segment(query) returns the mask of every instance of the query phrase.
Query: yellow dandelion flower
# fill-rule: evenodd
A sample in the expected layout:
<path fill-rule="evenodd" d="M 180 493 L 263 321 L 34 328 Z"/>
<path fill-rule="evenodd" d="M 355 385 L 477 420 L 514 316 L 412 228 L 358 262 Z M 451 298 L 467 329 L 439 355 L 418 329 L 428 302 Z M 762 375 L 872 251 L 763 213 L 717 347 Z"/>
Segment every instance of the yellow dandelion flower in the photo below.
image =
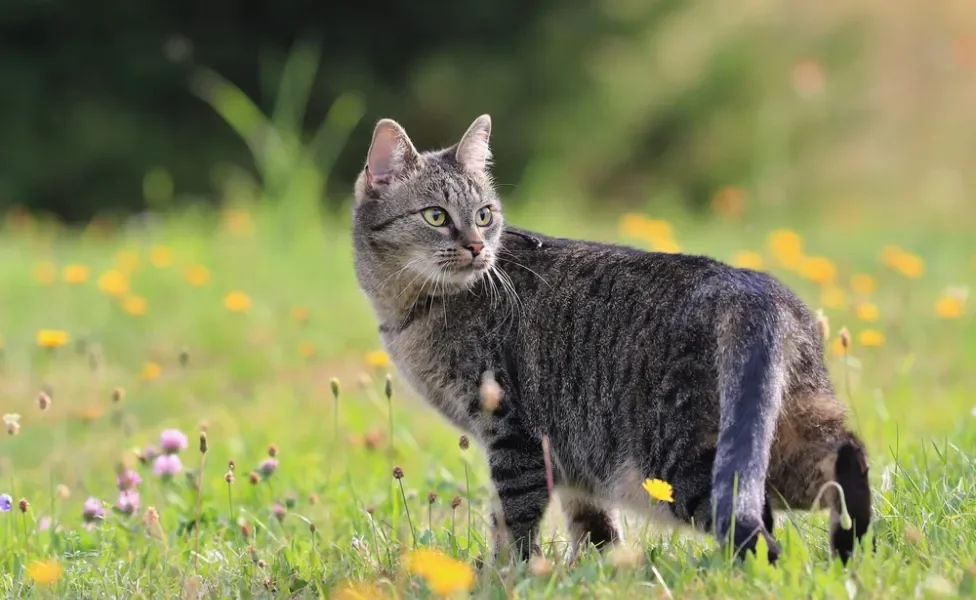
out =
<path fill-rule="evenodd" d="M 802 238 L 794 231 L 787 229 L 774 230 L 769 236 L 768 241 L 768 247 L 771 253 L 783 267 L 791 269 L 797 268 L 800 264 L 804 251 Z"/>
<path fill-rule="evenodd" d="M 388 597 L 378 585 L 361 582 L 350 582 L 343 585 L 336 590 L 331 597 L 331 600 L 384 600 Z"/>
<path fill-rule="evenodd" d="M 134 250 L 121 250 L 116 254 L 115 261 L 116 267 L 123 273 L 128 275 L 135 271 L 140 262 L 139 254 Z"/>
<path fill-rule="evenodd" d="M 727 186 L 718 190 L 714 195 L 711 202 L 711 207 L 717 214 L 727 217 L 734 217 L 739 215 L 744 211 L 746 195 L 744 191 L 740 188 L 736 186 Z"/>
<path fill-rule="evenodd" d="M 247 211 L 238 209 L 226 209 L 222 215 L 222 223 L 225 228 L 233 234 L 242 236 L 249 234 L 252 230 L 252 223 L 250 214 Z"/>
<path fill-rule="evenodd" d="M 375 368 L 382 368 L 390 365 L 390 358 L 386 352 L 377 350 L 378 351 L 373 351 L 366 354 L 365 361 L 368 366 Z"/>
<path fill-rule="evenodd" d="M 659 479 L 647 479 L 643 482 L 642 486 L 652 499 L 664 502 L 674 502 L 672 486 L 668 483 Z"/>
<path fill-rule="evenodd" d="M 184 275 L 187 282 L 191 285 L 196 287 L 200 287 L 207 284 L 210 279 L 210 272 L 204 265 L 193 265 L 186 269 Z"/>
<path fill-rule="evenodd" d="M 57 270 L 53 262 L 49 261 L 42 261 L 36 265 L 33 272 L 34 278 L 37 282 L 43 285 L 50 285 L 56 280 Z"/>
<path fill-rule="evenodd" d="M 129 286 L 127 278 L 120 270 L 108 270 L 101 274 L 98 280 L 98 286 L 101 291 L 112 296 L 122 296 L 128 291 Z"/>
<path fill-rule="evenodd" d="M 104 414 L 104 406 L 97 404 L 90 404 L 74 412 L 74 415 L 78 420 L 86 422 L 91 422 L 96 420 Z"/>
<path fill-rule="evenodd" d="M 652 250 L 656 252 L 667 253 L 680 253 L 680 247 L 674 239 L 669 237 L 662 237 L 660 238 L 651 238 L 651 244 Z"/>
<path fill-rule="evenodd" d="M 860 273 L 851 276 L 851 289 L 857 294 L 863 296 L 871 295 L 875 291 L 876 287 L 875 279 L 871 275 Z"/>
<path fill-rule="evenodd" d="M 643 226 L 642 236 L 650 240 L 673 240 L 674 234 L 672 225 L 667 221 L 663 220 L 645 219 Z"/>
<path fill-rule="evenodd" d="M 842 288 L 832 285 L 828 285 L 821 290 L 821 303 L 828 308 L 836 310 L 848 307 L 848 295 Z"/>
<path fill-rule="evenodd" d="M 644 215 L 633 213 L 626 213 L 621 218 L 618 226 L 621 235 L 625 237 L 636 238 L 642 237 L 644 232 L 644 224 L 647 219 Z"/>
<path fill-rule="evenodd" d="M 309 358 L 313 356 L 316 352 L 316 348 L 314 343 L 308 341 L 304 341 L 299 344 L 299 353 L 305 358 Z"/>
<path fill-rule="evenodd" d="M 62 276 L 64 281 L 71 284 L 80 284 L 85 282 L 89 277 L 89 269 L 83 265 L 73 264 L 65 267 L 62 272 Z"/>
<path fill-rule="evenodd" d="M 63 570 L 59 563 L 53 560 L 34 561 L 27 567 L 26 572 L 28 577 L 35 582 L 42 585 L 48 585 L 58 581 L 62 574 Z"/>
<path fill-rule="evenodd" d="M 172 264 L 173 258 L 173 252 L 171 248 L 163 246 L 158 246 L 150 249 L 149 260 L 154 267 L 160 269 L 168 268 Z"/>
<path fill-rule="evenodd" d="M 41 329 L 36 333 L 36 341 L 38 346 L 46 348 L 55 348 L 63 346 L 68 343 L 69 337 L 67 332 L 60 330 Z"/>
<path fill-rule="evenodd" d="M 944 294 L 935 302 L 935 312 L 938 317 L 944 319 L 955 319 L 959 318 L 963 315 L 965 304 L 964 299 L 958 295 Z"/>
<path fill-rule="evenodd" d="M 858 304 L 855 308 L 855 314 L 858 319 L 868 322 L 874 322 L 878 320 L 879 316 L 879 311 L 876 305 L 868 302 L 864 302 Z"/>
<path fill-rule="evenodd" d="M 737 267 L 755 270 L 762 270 L 764 267 L 763 257 L 757 252 L 751 251 L 739 251 L 732 257 L 731 264 Z"/>
<path fill-rule="evenodd" d="M 870 347 L 875 347 L 882 346 L 885 342 L 885 335 L 879 331 L 869 329 L 861 332 L 858 337 L 858 341 L 861 346 Z"/>
<path fill-rule="evenodd" d="M 887 266 L 907 278 L 915 279 L 920 277 L 924 272 L 924 261 L 919 257 L 896 246 L 890 245 L 883 248 L 881 255 L 882 262 Z"/>
<path fill-rule="evenodd" d="M 437 551 L 428 549 L 420 549 L 408 553 L 404 558 L 404 566 L 409 573 L 422 577 L 434 593 L 441 596 L 449 596 L 459 592 L 470 590 L 474 583 L 474 571 L 469 565 Z"/>
<path fill-rule="evenodd" d="M 238 291 L 232 291 L 225 295 L 224 301 L 224 305 L 226 309 L 232 312 L 244 312 L 248 311 L 251 305 L 251 300 L 245 293 Z"/>
<path fill-rule="evenodd" d="M 836 268 L 830 260 L 824 257 L 816 256 L 811 257 L 804 257 L 800 262 L 799 266 L 800 274 L 804 277 L 822 285 L 832 284 L 836 277 Z"/>
<path fill-rule="evenodd" d="M 307 321 L 309 317 L 309 310 L 305 307 L 299 306 L 291 309 L 291 315 L 294 320 L 298 322 L 303 323 Z"/>
<path fill-rule="evenodd" d="M 151 381 L 157 379 L 161 374 L 161 366 L 157 363 L 153 361 L 146 361 L 143 365 L 140 374 L 140 378 L 145 381 Z"/>
<path fill-rule="evenodd" d="M 135 316 L 139 316 L 143 315 L 147 312 L 148 306 L 146 299 L 142 297 L 133 295 L 128 295 L 123 298 L 122 303 L 123 310 L 128 314 Z"/>

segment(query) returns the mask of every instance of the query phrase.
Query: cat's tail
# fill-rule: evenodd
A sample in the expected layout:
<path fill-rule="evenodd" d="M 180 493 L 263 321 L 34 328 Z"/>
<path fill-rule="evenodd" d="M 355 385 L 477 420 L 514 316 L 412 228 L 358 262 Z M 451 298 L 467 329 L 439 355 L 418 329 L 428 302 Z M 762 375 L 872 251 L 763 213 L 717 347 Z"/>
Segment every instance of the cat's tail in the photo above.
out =
<path fill-rule="evenodd" d="M 763 522 L 767 472 L 778 416 L 782 406 L 787 374 L 784 347 L 790 319 L 772 298 L 753 288 L 738 291 L 724 302 L 718 326 L 717 368 L 720 399 L 720 415 L 716 455 L 712 475 L 712 503 L 714 532 L 720 544 L 733 549 L 738 555 L 747 550 L 754 551 L 760 534 L 766 539 L 771 560 L 777 559 L 779 549 Z"/>
<path fill-rule="evenodd" d="M 830 511 L 830 545 L 832 553 L 840 557 L 843 562 L 847 563 L 854 551 L 855 543 L 861 541 L 871 522 L 871 492 L 868 477 L 868 463 L 863 443 L 852 433 L 846 432 L 838 445 L 834 467 L 834 481 L 842 488 L 844 504 L 842 505 L 838 496 L 831 494 Z"/>

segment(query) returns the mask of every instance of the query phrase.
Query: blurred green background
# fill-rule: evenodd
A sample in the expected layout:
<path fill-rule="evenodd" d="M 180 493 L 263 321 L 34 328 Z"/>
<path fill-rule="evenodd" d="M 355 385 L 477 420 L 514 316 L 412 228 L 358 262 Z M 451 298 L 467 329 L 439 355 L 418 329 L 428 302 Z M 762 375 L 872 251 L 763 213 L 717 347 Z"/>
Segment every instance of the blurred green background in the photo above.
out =
<path fill-rule="evenodd" d="M 374 120 L 389 115 L 404 124 L 419 148 L 451 144 L 478 113 L 493 114 L 497 179 L 512 202 L 572 202 L 624 209 L 680 204 L 694 211 L 743 202 L 763 208 L 823 213 L 835 205 L 881 207 L 885 218 L 948 217 L 967 205 L 974 126 L 967 116 L 976 91 L 976 10 L 967 2 L 798 1 L 749 0 L 733 4 L 711 0 L 477 1 L 333 3 L 287 0 L 273 3 L 103 0 L 95 2 L 5 0 L 0 3 L 0 208 L 20 205 L 69 220 L 253 194 L 283 195 L 298 172 L 314 173 L 325 206 L 341 206 L 362 163 Z"/>

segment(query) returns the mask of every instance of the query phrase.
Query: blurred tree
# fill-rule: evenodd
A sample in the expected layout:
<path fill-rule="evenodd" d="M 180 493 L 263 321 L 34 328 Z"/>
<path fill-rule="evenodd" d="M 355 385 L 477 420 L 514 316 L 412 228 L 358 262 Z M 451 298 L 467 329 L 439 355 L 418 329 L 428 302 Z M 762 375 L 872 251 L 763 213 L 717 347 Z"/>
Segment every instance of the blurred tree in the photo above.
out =
<path fill-rule="evenodd" d="M 683 201 L 703 205 L 717 186 L 749 180 L 763 152 L 788 152 L 774 164 L 785 164 L 810 136 L 771 143 L 762 121 L 770 106 L 784 118 L 772 126 L 820 131 L 830 110 L 796 119 L 786 95 L 791 62 L 802 54 L 840 45 L 822 35 L 816 46 L 776 20 L 789 9 L 767 0 L 755 0 L 733 10 L 715 0 L 596 0 L 589 2 L 478 0 L 348 3 L 283 0 L 275 3 L 177 0 L 134 3 L 117 0 L 91 2 L 4 0 L 0 2 L 0 133 L 0 206 L 17 203 L 73 219 L 85 219 L 98 211 L 144 207 L 143 177 L 160 166 L 171 174 L 178 197 L 213 196 L 214 167 L 223 162 L 252 165 L 248 149 L 213 109 L 189 92 L 193 68 L 204 65 L 235 84 L 265 112 L 273 110 L 281 65 L 298 39 L 320 40 L 324 51 L 305 116 L 309 129 L 319 124 L 337 96 L 354 89 L 366 99 L 366 116 L 341 155 L 329 184 L 331 198 L 343 198 L 362 163 L 374 119 L 389 115 L 403 122 L 419 147 L 450 143 L 478 113 L 494 115 L 499 182 L 524 182 L 516 196 L 548 193 L 580 199 L 609 196 L 628 203 L 645 201 L 649 189 L 671 190 Z"/>

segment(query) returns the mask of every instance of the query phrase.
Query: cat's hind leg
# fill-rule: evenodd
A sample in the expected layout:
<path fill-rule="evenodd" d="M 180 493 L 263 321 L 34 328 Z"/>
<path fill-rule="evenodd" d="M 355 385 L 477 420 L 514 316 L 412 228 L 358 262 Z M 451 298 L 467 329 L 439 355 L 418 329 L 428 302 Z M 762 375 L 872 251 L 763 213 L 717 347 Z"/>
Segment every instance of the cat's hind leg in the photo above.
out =
<path fill-rule="evenodd" d="M 570 544 L 570 560 L 574 559 L 585 545 L 589 542 L 602 551 L 622 540 L 617 511 L 608 511 L 584 496 L 569 491 L 560 493 L 560 501 L 566 518 Z"/>

